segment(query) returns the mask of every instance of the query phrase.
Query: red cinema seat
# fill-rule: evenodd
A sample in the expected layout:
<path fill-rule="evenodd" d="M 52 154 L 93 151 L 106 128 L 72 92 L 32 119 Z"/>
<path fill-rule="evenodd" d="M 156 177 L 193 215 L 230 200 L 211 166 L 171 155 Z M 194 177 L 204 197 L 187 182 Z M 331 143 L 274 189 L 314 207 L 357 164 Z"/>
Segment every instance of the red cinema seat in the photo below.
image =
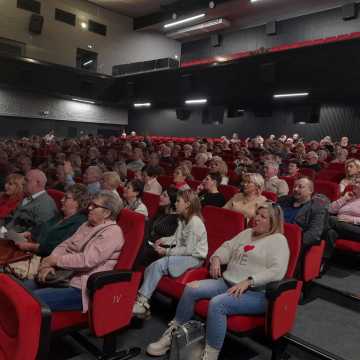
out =
<path fill-rule="evenodd" d="M 351 253 L 358 254 L 360 253 L 360 242 L 358 241 L 351 240 L 347 239 L 337 239 L 335 242 L 335 248 L 338 250 Z"/>
<path fill-rule="evenodd" d="M 344 175 L 345 175 L 345 164 L 343 163 L 330 163 L 327 168 L 328 170 L 332 170 L 340 172 Z"/>
<path fill-rule="evenodd" d="M 142 196 L 143 203 L 146 205 L 148 211 L 148 215 L 149 219 L 152 219 L 156 214 L 158 210 L 159 206 L 160 196 L 158 195 L 146 192 L 144 192 Z"/>
<path fill-rule="evenodd" d="M 195 180 L 202 181 L 207 175 L 209 171 L 209 169 L 205 167 L 206 168 L 201 167 L 193 166 L 191 170 L 191 173 Z"/>
<path fill-rule="evenodd" d="M 190 187 L 192 190 L 196 191 L 197 187 L 202 184 L 202 181 L 196 180 L 192 180 L 188 179 L 187 181 L 186 179 L 186 182 Z"/>
<path fill-rule="evenodd" d="M 329 181 L 333 182 L 338 183 L 345 177 L 345 173 L 341 171 L 340 171 L 324 169 L 322 170 L 320 170 L 317 174 L 315 180 L 320 180 Z"/>
<path fill-rule="evenodd" d="M 279 178 L 286 181 L 288 185 L 289 189 L 289 193 L 290 195 L 293 191 L 293 189 L 296 178 L 291 176 L 283 176 L 279 177 Z"/>
<path fill-rule="evenodd" d="M 205 206 L 203 210 L 203 215 L 208 237 L 208 255 L 205 266 L 200 268 L 187 270 L 182 276 L 176 278 L 172 278 L 168 276 L 164 276 L 160 281 L 158 285 L 157 290 L 164 294 L 176 299 L 180 298 L 186 284 L 192 281 L 206 279 L 208 276 L 207 261 L 213 253 L 223 242 L 231 239 L 243 230 L 245 221 L 243 215 L 237 212 L 231 210 L 210 206 Z"/>
<path fill-rule="evenodd" d="M 268 300 L 268 306 L 265 314 L 253 316 L 239 315 L 229 316 L 227 324 L 228 332 L 237 336 L 249 335 L 250 333 L 258 334 L 259 330 L 263 332 L 273 343 L 273 351 L 272 360 L 277 360 L 281 359 L 282 354 L 279 354 L 276 346 L 284 335 L 291 331 L 295 320 L 297 307 L 301 295 L 302 282 L 292 278 L 294 274 L 298 261 L 301 249 L 301 236 L 299 236 L 299 230 L 297 225 L 285 224 L 285 235 L 288 241 L 290 252 L 290 256 L 287 273 L 283 280 L 269 284 L 266 289 L 266 296 Z M 209 300 L 199 300 L 195 307 L 195 311 L 199 316 L 206 318 L 209 304 Z"/>
<path fill-rule="evenodd" d="M 277 194 L 273 192 L 268 191 L 264 191 L 263 190 L 262 195 L 265 197 L 270 201 L 274 202 L 275 204 L 277 201 Z"/>
<path fill-rule="evenodd" d="M 49 308 L 33 297 L 29 291 L 23 287 L 22 283 L 10 275 L 0 273 L 0 360 L 43 360 L 47 359 L 50 340 L 50 331 L 51 313 Z"/>
<path fill-rule="evenodd" d="M 315 193 L 319 193 L 327 196 L 330 200 L 330 201 L 334 201 L 338 199 L 340 196 L 340 191 L 338 183 L 330 182 L 332 181 L 320 180 L 316 180 L 314 183 L 314 187 Z"/>
<path fill-rule="evenodd" d="M 301 276 L 305 284 L 306 284 L 317 278 L 320 274 L 321 266 L 326 243 L 325 244 L 325 240 L 321 240 L 320 244 L 312 245 L 306 249 L 303 255 L 303 260 Z"/>
<path fill-rule="evenodd" d="M 165 175 L 161 175 L 158 177 L 158 181 L 161 185 L 164 190 L 166 189 L 173 184 L 173 177 L 171 176 Z"/>
<path fill-rule="evenodd" d="M 47 189 L 47 192 L 50 197 L 54 200 L 59 211 L 61 210 L 62 206 L 62 205 L 61 201 L 64 196 L 64 192 L 58 190 L 52 189 Z"/>
<path fill-rule="evenodd" d="M 219 192 L 223 194 L 226 201 L 226 202 L 230 200 L 235 194 L 239 192 L 239 188 L 231 185 L 220 185 L 219 188 Z"/>
<path fill-rule="evenodd" d="M 312 169 L 308 168 L 302 168 L 300 169 L 300 173 L 302 176 L 306 176 L 308 177 L 312 180 L 314 180 L 316 175 L 316 171 Z"/>
<path fill-rule="evenodd" d="M 138 289 L 141 279 L 141 274 L 131 271 L 140 248 L 143 242 L 145 218 L 142 214 L 139 214 L 127 209 L 123 209 L 120 214 L 118 221 L 119 226 L 121 227 L 125 238 L 125 243 L 114 270 L 105 272 L 101 272 L 91 275 L 87 285 L 89 296 L 89 309 L 88 313 L 84 314 L 79 311 L 75 311 L 53 312 L 51 327 L 52 332 L 65 332 L 76 327 L 85 327 L 89 326 L 93 335 L 97 337 L 104 337 L 104 344 L 102 354 L 111 355 L 117 355 L 112 359 L 121 359 L 122 357 L 116 353 L 116 337 L 115 332 L 128 326 L 132 317 L 132 310 L 137 294 Z M 139 354 L 140 349 L 135 348 L 124 352 L 124 358 L 129 359 Z M 80 333 L 75 335 L 77 338 L 81 337 Z M 85 337 L 82 341 L 86 343 Z"/>

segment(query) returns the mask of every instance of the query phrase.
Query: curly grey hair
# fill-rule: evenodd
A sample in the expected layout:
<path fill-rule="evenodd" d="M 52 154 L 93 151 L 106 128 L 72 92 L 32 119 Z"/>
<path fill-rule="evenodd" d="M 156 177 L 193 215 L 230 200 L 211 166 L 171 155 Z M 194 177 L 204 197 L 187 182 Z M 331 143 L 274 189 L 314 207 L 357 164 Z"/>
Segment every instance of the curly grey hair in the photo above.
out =
<path fill-rule="evenodd" d="M 94 196 L 94 199 L 99 199 L 104 207 L 110 211 L 111 212 L 110 216 L 111 220 L 116 220 L 119 214 L 123 207 L 123 203 L 120 197 L 115 194 L 114 192 L 107 190 L 103 190 L 99 192 Z"/>

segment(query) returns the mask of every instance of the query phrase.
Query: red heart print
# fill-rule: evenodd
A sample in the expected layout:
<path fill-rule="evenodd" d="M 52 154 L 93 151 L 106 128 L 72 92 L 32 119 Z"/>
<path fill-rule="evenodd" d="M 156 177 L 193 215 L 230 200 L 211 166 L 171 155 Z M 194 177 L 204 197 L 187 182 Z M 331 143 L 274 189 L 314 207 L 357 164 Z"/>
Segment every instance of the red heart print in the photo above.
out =
<path fill-rule="evenodd" d="M 256 247 L 253 245 L 247 245 L 245 246 L 244 247 L 244 251 L 247 252 L 252 250 Z"/>

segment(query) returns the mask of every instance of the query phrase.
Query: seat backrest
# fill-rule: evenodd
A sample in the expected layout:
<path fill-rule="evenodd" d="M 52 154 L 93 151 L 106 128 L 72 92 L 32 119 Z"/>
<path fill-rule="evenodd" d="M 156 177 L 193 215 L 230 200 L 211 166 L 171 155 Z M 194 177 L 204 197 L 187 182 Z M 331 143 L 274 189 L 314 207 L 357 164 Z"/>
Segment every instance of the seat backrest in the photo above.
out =
<path fill-rule="evenodd" d="M 245 227 L 245 222 L 244 217 L 241 213 L 226 209 L 216 207 L 212 206 L 205 206 L 202 212 L 204 219 L 205 226 L 207 231 L 208 243 L 209 250 L 208 251 L 208 259 L 213 254 L 215 250 L 221 246 L 224 242 L 231 239 L 241 232 Z"/>
<path fill-rule="evenodd" d="M 21 285 L 19 281 L 8 275 L 0 273 L 0 360 L 25 360 L 46 359 L 50 340 L 50 330 L 51 314 L 50 310 L 31 295 L 31 293 Z"/>
<path fill-rule="evenodd" d="M 202 182 L 198 180 L 194 180 L 188 179 L 187 178 L 186 183 L 189 185 L 191 189 L 195 191 L 197 188 Z"/>
<path fill-rule="evenodd" d="M 338 183 L 345 177 L 345 173 L 340 171 L 324 169 L 320 171 L 319 171 L 316 176 L 316 180 L 320 180 L 331 181 L 337 183 Z"/>
<path fill-rule="evenodd" d="M 289 193 L 291 194 L 293 190 L 294 185 L 296 178 L 291 176 L 283 176 L 279 177 L 279 178 L 286 181 L 288 185 L 289 189 Z"/>
<path fill-rule="evenodd" d="M 318 193 L 326 195 L 330 200 L 330 201 L 334 201 L 338 199 L 340 196 L 340 189 L 338 184 L 330 181 L 322 180 L 316 180 L 314 183 L 314 189 L 315 193 Z"/>
<path fill-rule="evenodd" d="M 330 163 L 327 169 L 329 170 L 333 170 L 341 172 L 345 174 L 345 164 L 343 163 Z"/>
<path fill-rule="evenodd" d="M 300 172 L 301 175 L 309 177 L 312 180 L 314 180 L 316 173 L 316 171 L 312 169 L 308 168 L 302 168 L 301 167 Z"/>
<path fill-rule="evenodd" d="M 230 200 L 235 194 L 239 192 L 239 188 L 231 185 L 220 185 L 219 188 L 219 192 L 222 193 L 226 201 L 226 202 Z"/>
<path fill-rule="evenodd" d="M 284 226 L 284 235 L 287 239 L 290 252 L 290 256 L 289 261 L 286 277 L 289 278 L 293 277 L 299 260 L 302 244 L 302 230 L 298 225 L 294 224 L 290 224 L 286 223 Z"/>
<path fill-rule="evenodd" d="M 275 203 L 277 202 L 277 198 L 278 198 L 276 193 L 268 191 L 264 191 L 263 190 L 262 195 L 265 197 L 269 200 Z"/>
<path fill-rule="evenodd" d="M 64 192 L 58 190 L 52 189 L 47 189 L 47 192 L 50 197 L 54 200 L 59 211 L 60 211 L 62 206 L 61 201 L 64 196 Z"/>
<path fill-rule="evenodd" d="M 115 267 L 115 269 L 127 270 L 131 270 L 133 266 L 139 251 L 143 243 L 145 222 L 145 216 L 141 214 L 135 212 L 128 209 L 122 209 L 117 222 L 121 228 L 123 232 L 125 243 L 122 249 L 118 262 Z"/>
<path fill-rule="evenodd" d="M 144 192 L 142 196 L 143 203 L 146 205 L 148 211 L 148 215 L 149 219 L 152 219 L 156 214 L 159 208 L 160 196 L 152 193 Z"/>
<path fill-rule="evenodd" d="M 193 166 L 191 170 L 191 173 L 195 180 L 202 181 L 207 175 L 209 171 L 209 169 L 205 167 L 203 168 L 204 167 Z"/>
<path fill-rule="evenodd" d="M 165 175 L 161 175 L 158 177 L 158 181 L 161 185 L 164 190 L 168 188 L 169 186 L 173 184 L 173 177 L 171 176 Z"/>

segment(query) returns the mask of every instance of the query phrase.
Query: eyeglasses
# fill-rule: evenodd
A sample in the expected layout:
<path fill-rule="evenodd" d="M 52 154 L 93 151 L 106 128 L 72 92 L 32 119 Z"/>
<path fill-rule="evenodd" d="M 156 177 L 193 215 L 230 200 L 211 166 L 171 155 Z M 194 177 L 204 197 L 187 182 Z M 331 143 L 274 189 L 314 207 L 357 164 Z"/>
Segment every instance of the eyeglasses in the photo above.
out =
<path fill-rule="evenodd" d="M 92 209 L 100 208 L 104 209 L 109 210 L 108 208 L 102 205 L 97 204 L 93 202 L 91 202 L 88 206 L 88 210 L 94 210 Z"/>

